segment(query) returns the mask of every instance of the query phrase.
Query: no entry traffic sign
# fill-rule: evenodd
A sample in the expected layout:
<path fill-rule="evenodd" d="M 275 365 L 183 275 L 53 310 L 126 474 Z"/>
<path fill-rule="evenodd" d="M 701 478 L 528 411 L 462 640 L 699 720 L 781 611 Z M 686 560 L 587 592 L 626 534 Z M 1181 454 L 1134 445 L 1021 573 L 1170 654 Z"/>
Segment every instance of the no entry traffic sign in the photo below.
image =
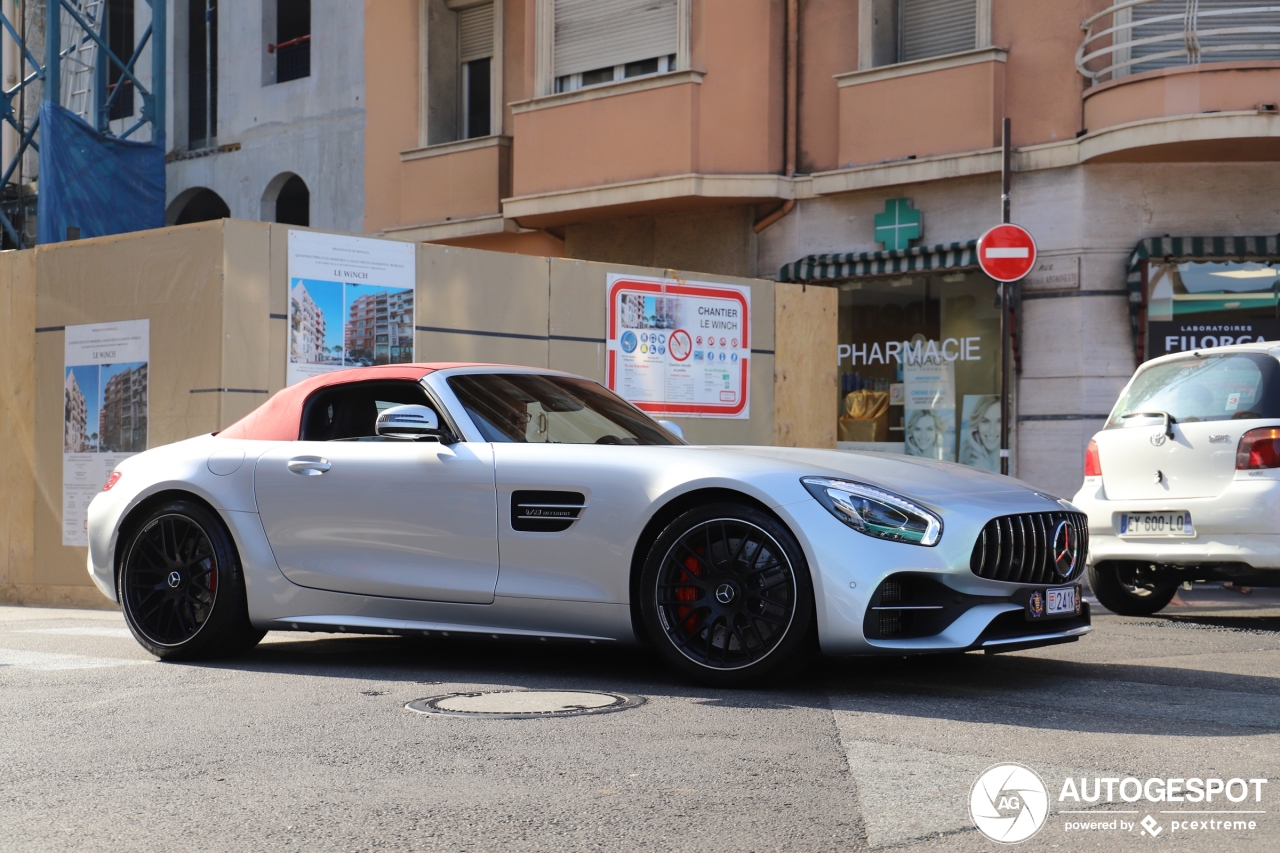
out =
<path fill-rule="evenodd" d="M 1031 271 L 1035 264 L 1037 253 L 1035 242 L 1030 233 L 1020 226 L 1009 224 L 1002 224 L 989 229 L 977 242 L 978 261 L 981 268 L 990 278 L 1003 282 L 1013 282 L 1021 279 Z"/>

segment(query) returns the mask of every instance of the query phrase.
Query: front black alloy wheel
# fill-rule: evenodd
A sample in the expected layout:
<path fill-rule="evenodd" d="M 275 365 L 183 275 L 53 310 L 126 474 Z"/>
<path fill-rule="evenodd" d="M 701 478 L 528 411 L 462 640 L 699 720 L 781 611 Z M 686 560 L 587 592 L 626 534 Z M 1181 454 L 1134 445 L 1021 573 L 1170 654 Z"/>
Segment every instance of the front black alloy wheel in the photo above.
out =
<path fill-rule="evenodd" d="M 233 655 L 256 644 L 266 632 L 255 630 L 249 622 L 241 567 L 231 537 L 220 520 L 201 505 L 180 499 L 156 507 L 128 533 L 117 578 L 120 600 L 128 626 L 138 642 L 155 655 L 167 661 Z"/>
<path fill-rule="evenodd" d="M 754 682 L 772 674 L 796 656 L 812 638 L 813 590 L 802 550 L 788 530 L 772 516 L 754 508 L 736 504 L 720 504 L 692 510 L 673 521 L 653 543 L 641 577 L 641 612 L 650 637 L 669 663 L 705 682 L 725 687 Z"/>

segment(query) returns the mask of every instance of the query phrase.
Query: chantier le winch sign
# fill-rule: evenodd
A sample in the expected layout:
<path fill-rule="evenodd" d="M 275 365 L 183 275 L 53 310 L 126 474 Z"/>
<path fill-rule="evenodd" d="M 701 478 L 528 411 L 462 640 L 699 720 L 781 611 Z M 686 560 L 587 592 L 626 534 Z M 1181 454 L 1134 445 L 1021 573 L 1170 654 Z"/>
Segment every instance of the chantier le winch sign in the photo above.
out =
<path fill-rule="evenodd" d="M 647 413 L 687 417 L 749 418 L 750 373 L 750 288 L 742 286 L 682 280 L 677 281 L 612 274 L 607 279 L 608 306 L 606 383 L 609 388 Z"/>

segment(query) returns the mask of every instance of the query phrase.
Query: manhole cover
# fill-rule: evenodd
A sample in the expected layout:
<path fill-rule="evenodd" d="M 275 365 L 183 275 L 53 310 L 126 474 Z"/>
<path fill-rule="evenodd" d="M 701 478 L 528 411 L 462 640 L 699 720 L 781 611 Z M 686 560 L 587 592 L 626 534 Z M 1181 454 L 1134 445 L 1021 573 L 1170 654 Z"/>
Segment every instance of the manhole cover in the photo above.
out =
<path fill-rule="evenodd" d="M 558 717 L 612 712 L 634 707 L 643 703 L 643 698 L 611 693 L 570 691 L 501 691 L 490 692 L 451 694 L 415 700 L 407 704 L 407 709 L 421 713 L 502 719 Z"/>

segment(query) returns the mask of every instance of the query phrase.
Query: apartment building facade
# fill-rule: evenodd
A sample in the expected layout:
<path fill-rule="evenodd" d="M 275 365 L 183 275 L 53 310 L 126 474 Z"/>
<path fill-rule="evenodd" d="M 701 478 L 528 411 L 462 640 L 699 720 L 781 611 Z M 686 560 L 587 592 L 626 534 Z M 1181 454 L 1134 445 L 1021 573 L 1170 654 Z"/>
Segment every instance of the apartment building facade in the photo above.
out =
<path fill-rule="evenodd" d="M 367 145 L 366 230 L 386 236 L 586 259 L 759 276 L 838 288 L 841 386 L 832 390 L 831 411 L 844 446 L 914 452 L 991 467 L 993 405 L 1002 391 L 996 286 L 978 270 L 973 241 L 1001 219 L 1002 119 L 1011 121 L 1011 214 L 1037 238 L 1041 260 L 1010 301 L 1010 422 L 1014 474 L 1065 495 L 1079 486 L 1082 451 L 1137 362 L 1161 352 L 1250 337 L 1279 337 L 1275 273 L 1280 200 L 1280 12 L 1248 0 L 825 0 L 379 0 L 366 3 Z"/>
<path fill-rule="evenodd" d="M 100 429 L 99 448 L 106 452 L 123 452 L 136 453 L 147 449 L 148 410 L 148 365 L 144 364 L 137 367 L 124 370 L 110 376 L 103 389 L 102 406 L 100 414 Z"/>
<path fill-rule="evenodd" d="M 166 223 L 177 224 L 228 217 L 293 224 L 362 234 L 364 201 L 364 4 L 331 0 L 256 0 L 232 3 L 214 0 L 169 0 L 170 68 Z M 147 0 L 124 0 L 143 10 Z"/>
<path fill-rule="evenodd" d="M 347 359 L 356 363 L 379 364 L 409 363 L 413 353 L 414 323 L 414 292 L 406 290 L 363 294 L 355 298 L 349 306 L 349 319 L 344 332 L 344 343 Z"/>

